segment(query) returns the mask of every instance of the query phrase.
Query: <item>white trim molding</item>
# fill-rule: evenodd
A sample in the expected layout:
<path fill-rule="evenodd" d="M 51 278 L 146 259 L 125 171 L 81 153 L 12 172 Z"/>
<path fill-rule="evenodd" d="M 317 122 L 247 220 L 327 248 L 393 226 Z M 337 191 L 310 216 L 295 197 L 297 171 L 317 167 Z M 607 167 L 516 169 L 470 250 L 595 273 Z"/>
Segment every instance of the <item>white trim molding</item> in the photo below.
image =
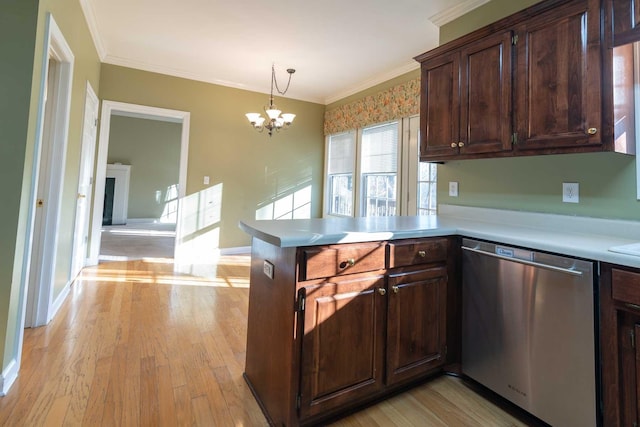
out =
<path fill-rule="evenodd" d="M 5 396 L 17 378 L 18 375 L 19 365 L 16 361 L 16 359 L 12 359 L 7 366 L 2 372 L 0 376 L 0 397 Z"/>
<path fill-rule="evenodd" d="M 91 233 L 88 265 L 97 265 L 100 249 L 103 207 L 108 152 L 111 115 L 121 115 L 140 117 L 155 120 L 182 123 L 178 191 L 178 217 L 179 219 L 182 206 L 180 202 L 186 195 L 190 118 L 190 112 L 113 101 L 103 100 L 100 126 L 95 179 L 93 211 L 93 216 L 91 224 Z M 177 223 L 177 234 L 181 225 Z"/>
<path fill-rule="evenodd" d="M 90 0 L 79 0 L 88 27 L 96 49 L 101 62 L 103 62 L 107 55 L 107 49 L 103 40 L 100 34 L 99 27 L 97 21 L 95 10 L 93 6 L 93 2 Z"/>
<path fill-rule="evenodd" d="M 457 5 L 449 8 L 445 10 L 429 17 L 429 21 L 430 21 L 439 27 L 450 22 L 482 5 L 486 4 L 490 0 L 467 0 Z"/>

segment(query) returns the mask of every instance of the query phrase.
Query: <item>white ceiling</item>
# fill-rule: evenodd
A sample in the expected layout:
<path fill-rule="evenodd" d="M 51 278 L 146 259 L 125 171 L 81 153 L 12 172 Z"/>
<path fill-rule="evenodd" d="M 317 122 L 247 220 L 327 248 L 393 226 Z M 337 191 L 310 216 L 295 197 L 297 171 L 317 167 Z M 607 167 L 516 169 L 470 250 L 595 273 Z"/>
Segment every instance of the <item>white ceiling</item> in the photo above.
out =
<path fill-rule="evenodd" d="M 80 0 L 100 56 L 103 62 L 265 93 L 270 93 L 271 67 L 273 63 L 281 90 L 286 84 L 287 68 L 296 68 L 287 97 L 323 104 L 327 104 L 417 68 L 413 57 L 437 46 L 439 26 L 490 0 L 247 0 L 233 1 L 211 0 Z"/>

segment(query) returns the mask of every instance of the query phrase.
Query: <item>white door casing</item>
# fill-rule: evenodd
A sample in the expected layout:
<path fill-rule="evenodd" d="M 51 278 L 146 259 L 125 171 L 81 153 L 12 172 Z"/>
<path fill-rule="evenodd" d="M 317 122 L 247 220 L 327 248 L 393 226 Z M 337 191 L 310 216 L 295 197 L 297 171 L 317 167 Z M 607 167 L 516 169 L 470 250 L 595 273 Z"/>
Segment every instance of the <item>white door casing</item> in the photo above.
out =
<path fill-rule="evenodd" d="M 33 231 L 31 243 L 32 247 L 29 262 L 28 287 L 25 291 L 28 297 L 25 301 L 25 313 L 24 326 L 40 326 L 48 323 L 53 316 L 52 305 L 58 235 L 58 231 L 67 148 L 74 56 L 62 33 L 51 14 L 47 14 L 47 38 L 45 46 L 46 59 L 43 60 L 43 88 L 38 117 L 38 141 L 36 142 L 34 175 L 33 202 L 35 209 L 32 216 Z"/>
<path fill-rule="evenodd" d="M 106 174 L 106 178 L 115 178 L 115 183 L 113 205 L 112 225 L 124 225 L 127 223 L 128 215 L 128 205 L 129 193 L 130 175 L 131 165 L 113 164 L 107 164 Z"/>
<path fill-rule="evenodd" d="M 189 139 L 190 117 L 189 112 L 119 102 L 115 101 L 103 100 L 100 122 L 98 153 L 96 163 L 95 186 L 91 227 L 89 255 L 87 265 L 97 265 L 100 251 L 102 221 L 105 184 L 111 116 L 115 114 L 148 119 L 173 122 L 182 124 L 179 173 L 178 192 L 178 219 L 182 208 L 181 200 L 186 196 L 186 189 Z M 180 220 L 176 225 L 176 236 L 180 236 L 181 227 Z"/>
<path fill-rule="evenodd" d="M 97 133 L 97 124 L 99 100 L 89 82 L 87 82 L 82 138 L 82 144 L 80 160 L 77 196 L 72 259 L 71 264 L 71 278 L 75 278 L 86 264 L 88 252 L 88 247 L 90 216 L 90 209 L 92 197 L 93 171 Z"/>

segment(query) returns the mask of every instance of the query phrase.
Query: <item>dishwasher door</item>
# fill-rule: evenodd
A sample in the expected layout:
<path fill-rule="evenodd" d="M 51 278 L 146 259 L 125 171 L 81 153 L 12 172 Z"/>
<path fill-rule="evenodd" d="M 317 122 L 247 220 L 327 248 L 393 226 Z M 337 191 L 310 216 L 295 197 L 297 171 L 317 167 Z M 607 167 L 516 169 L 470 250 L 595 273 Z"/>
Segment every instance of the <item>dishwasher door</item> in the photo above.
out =
<path fill-rule="evenodd" d="M 593 263 L 579 260 L 467 239 L 463 239 L 463 278 L 462 369 L 463 373 L 553 426 L 566 427 L 597 426 Z"/>

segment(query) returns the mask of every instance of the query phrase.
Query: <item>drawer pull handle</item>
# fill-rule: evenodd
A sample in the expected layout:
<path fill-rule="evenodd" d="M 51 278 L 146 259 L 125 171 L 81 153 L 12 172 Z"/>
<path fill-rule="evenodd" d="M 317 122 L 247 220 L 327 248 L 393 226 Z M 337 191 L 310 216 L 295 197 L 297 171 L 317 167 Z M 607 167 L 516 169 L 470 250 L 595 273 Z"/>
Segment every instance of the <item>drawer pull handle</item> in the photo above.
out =
<path fill-rule="evenodd" d="M 426 256 L 426 251 L 422 250 L 418 251 L 418 255 L 422 258 L 425 258 Z"/>
<path fill-rule="evenodd" d="M 587 131 L 588 134 L 591 135 L 595 135 L 597 132 L 597 128 L 589 128 Z"/>
<path fill-rule="evenodd" d="M 452 142 L 451 145 L 452 148 L 457 148 L 458 146 L 458 144 L 454 142 Z"/>
<path fill-rule="evenodd" d="M 386 289 L 384 288 L 378 288 L 378 290 L 379 294 L 383 296 L 386 295 Z"/>
<path fill-rule="evenodd" d="M 458 144 L 458 148 L 459 147 L 461 148 L 465 146 L 465 143 L 463 142 L 459 142 Z"/>
<path fill-rule="evenodd" d="M 396 294 L 399 292 L 399 287 L 397 286 L 392 286 L 392 289 L 395 295 Z"/>
<path fill-rule="evenodd" d="M 640 305 L 638 305 L 630 303 L 626 303 L 625 306 L 630 309 L 638 311 L 640 311 Z"/>
<path fill-rule="evenodd" d="M 339 266 L 340 266 L 341 269 L 347 268 L 345 267 L 349 266 L 354 266 L 355 264 L 355 259 L 348 259 L 348 260 L 341 262 Z"/>

